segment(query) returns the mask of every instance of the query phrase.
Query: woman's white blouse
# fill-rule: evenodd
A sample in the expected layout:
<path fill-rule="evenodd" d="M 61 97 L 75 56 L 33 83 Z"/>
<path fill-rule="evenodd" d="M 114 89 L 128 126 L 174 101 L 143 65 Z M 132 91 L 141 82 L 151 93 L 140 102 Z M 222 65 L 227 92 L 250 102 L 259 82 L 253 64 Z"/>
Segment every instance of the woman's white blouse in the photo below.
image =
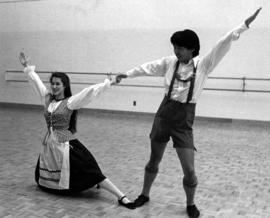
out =
<path fill-rule="evenodd" d="M 67 105 L 67 107 L 71 110 L 76 110 L 85 106 L 89 104 L 92 100 L 96 98 L 103 92 L 110 87 L 111 83 L 109 79 L 105 79 L 103 83 L 95 84 L 83 89 L 83 90 L 76 94 L 71 96 L 68 100 Z M 24 70 L 28 77 L 28 79 L 31 85 L 34 89 L 35 91 L 40 97 L 43 103 L 45 104 L 45 96 L 50 92 L 46 87 L 38 75 L 35 71 L 35 66 L 27 66 Z M 62 101 L 52 101 L 49 106 L 48 109 L 49 112 L 53 112 L 59 105 Z"/>

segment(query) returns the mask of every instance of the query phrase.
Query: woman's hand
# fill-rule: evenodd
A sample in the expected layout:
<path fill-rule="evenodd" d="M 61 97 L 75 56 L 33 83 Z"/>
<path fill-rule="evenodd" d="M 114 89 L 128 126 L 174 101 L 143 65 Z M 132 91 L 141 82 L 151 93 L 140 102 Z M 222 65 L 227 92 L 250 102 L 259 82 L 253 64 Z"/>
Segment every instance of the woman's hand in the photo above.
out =
<path fill-rule="evenodd" d="M 113 78 L 112 73 L 107 73 L 107 79 L 109 79 L 111 84 L 111 85 L 115 85 L 117 82 L 116 81 L 116 77 L 114 77 Z"/>
<path fill-rule="evenodd" d="M 20 52 L 19 57 L 20 62 L 24 67 L 28 67 L 29 58 L 22 52 Z"/>
<path fill-rule="evenodd" d="M 245 20 L 245 23 L 248 28 L 249 26 L 256 18 L 262 8 L 263 7 L 261 7 L 257 9 L 254 14 L 253 14 L 248 18 Z"/>

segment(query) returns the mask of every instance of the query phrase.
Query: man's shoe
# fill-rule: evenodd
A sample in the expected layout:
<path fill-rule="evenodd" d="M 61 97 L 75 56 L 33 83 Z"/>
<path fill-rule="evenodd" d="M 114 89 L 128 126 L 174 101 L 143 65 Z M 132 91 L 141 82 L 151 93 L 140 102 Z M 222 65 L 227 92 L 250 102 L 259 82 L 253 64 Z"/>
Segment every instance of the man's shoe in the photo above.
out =
<path fill-rule="evenodd" d="M 189 217 L 190 218 L 198 218 L 200 216 L 200 212 L 196 206 L 197 205 L 189 205 L 188 207 L 187 205 L 186 211 Z"/>
<path fill-rule="evenodd" d="M 150 198 L 142 194 L 138 196 L 138 198 L 132 203 L 136 206 L 134 207 L 140 207 L 144 205 L 144 204 L 150 200 Z"/>

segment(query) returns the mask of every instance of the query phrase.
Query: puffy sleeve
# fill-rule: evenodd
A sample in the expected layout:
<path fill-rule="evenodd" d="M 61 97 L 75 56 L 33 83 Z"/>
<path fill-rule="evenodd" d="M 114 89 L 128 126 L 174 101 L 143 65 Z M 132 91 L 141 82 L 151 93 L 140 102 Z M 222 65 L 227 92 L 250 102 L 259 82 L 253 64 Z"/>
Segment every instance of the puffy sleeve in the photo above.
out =
<path fill-rule="evenodd" d="M 206 55 L 202 57 L 200 61 L 200 65 L 204 68 L 203 71 L 204 72 L 208 74 L 213 70 L 226 54 L 229 50 L 231 46 L 232 42 L 239 39 L 241 33 L 248 29 L 248 27 L 244 24 L 246 23 L 243 23 L 237 27 L 229 32 L 220 39 L 215 45 Z"/>
<path fill-rule="evenodd" d="M 39 96 L 41 100 L 44 100 L 46 95 L 50 92 L 48 90 L 38 75 L 35 71 L 35 66 L 28 66 L 24 68 L 24 73 L 27 74 L 28 80 L 31 85 L 35 91 Z"/>
<path fill-rule="evenodd" d="M 96 98 L 107 89 L 110 87 L 111 83 L 109 79 L 105 79 L 103 83 L 96 84 L 88 87 L 84 89 L 78 93 L 74 95 L 73 95 L 69 98 L 67 103 L 67 107 L 72 110 L 76 110 L 85 106 L 89 104 L 92 100 Z"/>
<path fill-rule="evenodd" d="M 141 76 L 164 76 L 167 70 L 168 66 L 169 58 L 164 57 L 164 58 L 159 59 L 151 62 L 148 62 L 130 70 L 126 72 L 126 75 L 131 78 Z"/>

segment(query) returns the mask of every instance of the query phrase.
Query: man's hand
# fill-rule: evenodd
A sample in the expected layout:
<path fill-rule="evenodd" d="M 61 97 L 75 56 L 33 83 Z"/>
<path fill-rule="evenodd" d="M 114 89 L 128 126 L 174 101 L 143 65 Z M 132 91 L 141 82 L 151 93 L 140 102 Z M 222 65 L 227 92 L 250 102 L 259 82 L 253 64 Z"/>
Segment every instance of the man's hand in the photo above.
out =
<path fill-rule="evenodd" d="M 118 74 L 116 77 L 116 83 L 120 83 L 123 78 L 127 78 L 127 75 L 125 74 Z"/>
<path fill-rule="evenodd" d="M 256 18 L 262 8 L 261 6 L 260 8 L 258 8 L 255 12 L 255 13 L 245 20 L 245 23 L 248 28 L 249 26 Z"/>
<path fill-rule="evenodd" d="M 28 65 L 29 59 L 23 52 L 20 52 L 19 57 L 20 63 L 25 67 L 29 66 Z"/>

